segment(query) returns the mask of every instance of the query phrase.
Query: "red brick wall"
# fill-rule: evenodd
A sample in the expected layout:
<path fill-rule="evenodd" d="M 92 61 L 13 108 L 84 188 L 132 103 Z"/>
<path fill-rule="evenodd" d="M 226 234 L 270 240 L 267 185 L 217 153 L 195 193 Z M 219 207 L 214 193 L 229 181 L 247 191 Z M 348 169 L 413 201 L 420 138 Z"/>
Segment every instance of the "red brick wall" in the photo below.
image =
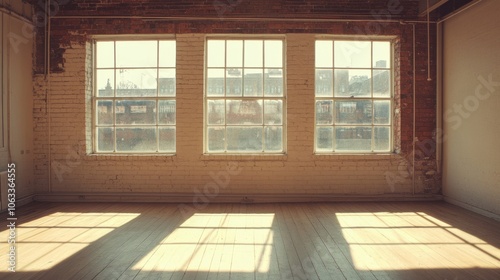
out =
<path fill-rule="evenodd" d="M 51 62 L 52 78 L 56 81 L 51 88 L 51 110 L 53 115 L 67 116 L 68 111 L 64 104 L 70 102 L 77 103 L 75 123 L 67 126 L 67 122 L 52 122 L 52 161 L 63 162 L 68 153 L 60 150 L 66 146 L 85 145 L 87 135 L 85 123 L 89 111 L 84 108 L 87 83 L 85 77 L 89 37 L 98 34 L 193 34 L 193 44 L 185 46 L 195 46 L 191 55 L 189 49 L 178 55 L 178 69 L 203 69 L 202 56 L 195 62 L 188 56 L 204 55 L 199 34 L 288 34 L 297 41 L 304 34 L 304 43 L 289 41 L 288 53 L 302 63 L 314 67 L 310 34 L 375 35 L 398 36 L 395 62 L 396 104 L 402 110 L 395 131 L 400 137 L 401 154 L 389 156 L 315 156 L 310 154 L 313 143 L 313 118 L 313 107 L 307 107 L 314 99 L 314 78 L 312 69 L 306 70 L 288 57 L 288 74 L 299 73 L 288 77 L 289 117 L 294 119 L 293 108 L 306 111 L 304 122 L 294 124 L 289 120 L 288 134 L 305 127 L 297 136 L 300 141 L 289 146 L 288 156 L 268 160 L 240 158 L 219 158 L 212 161 L 202 157 L 202 131 L 196 131 L 203 128 L 202 115 L 197 119 L 200 123 L 188 128 L 192 136 L 200 138 L 192 143 L 193 153 L 185 158 L 181 155 L 183 147 L 178 147 L 178 156 L 166 160 L 161 157 L 100 157 L 84 155 L 88 148 L 77 148 L 81 165 L 71 168 L 64 183 L 55 182 L 53 188 L 59 191 L 95 190 L 110 191 L 158 191 L 187 192 L 209 180 L 207 172 L 224 169 L 229 160 L 238 162 L 245 170 L 241 178 L 234 179 L 228 193 L 353 193 L 362 194 L 385 193 L 411 193 L 411 181 L 407 170 L 411 170 L 413 118 L 413 35 L 412 24 L 403 25 L 398 22 L 375 22 L 379 18 L 394 20 L 417 20 L 417 1 L 294 1 L 290 0 L 274 1 L 162 1 L 75 0 L 62 1 L 50 22 Z M 416 137 L 428 146 L 416 145 L 425 149 L 416 154 L 417 193 L 435 192 L 440 190 L 440 176 L 436 174 L 435 153 L 432 149 L 436 118 L 434 25 L 431 25 L 431 81 L 427 81 L 427 25 L 418 22 L 415 26 L 416 38 L 416 123 Z M 35 144 L 38 148 L 36 165 L 40 191 L 45 191 L 47 186 L 47 145 L 44 83 L 38 80 L 35 89 L 35 126 L 40 128 L 35 134 Z M 187 103 L 202 110 L 203 75 L 189 83 L 197 86 L 185 86 Z M 43 48 L 44 26 L 39 27 L 36 70 L 40 72 L 44 69 Z M 86 172 L 99 171 L 103 179 L 91 183 L 88 189 L 80 182 L 86 178 L 79 168 Z M 137 183 L 126 176 L 132 171 L 150 181 L 151 187 L 133 188 Z M 146 17 L 198 17 L 198 19 L 157 19 L 153 21 L 129 16 Z M 264 20 L 227 20 L 239 17 L 258 17 L 269 18 Z M 340 13 L 344 19 L 365 19 L 368 21 L 333 21 Z M 294 180 L 297 172 L 304 174 L 305 180 Z M 165 173 L 163 164 L 178 171 Z M 309 99 L 294 98 L 293 94 L 302 93 Z M 387 188 L 388 180 L 395 180 L 396 187 Z M 247 181 L 252 181 L 263 188 L 252 188 Z M 312 186 L 308 191 L 300 188 L 308 183 Z M 305 155 L 291 149 L 305 149 Z M 71 131 L 67 137 L 59 137 L 66 131 Z M 183 86 L 178 85 L 178 94 L 182 94 Z M 109 16 L 114 18 L 100 18 L 95 16 Z M 274 173 L 278 177 L 273 183 Z M 182 83 L 181 74 L 177 80 Z M 304 19 L 324 19 L 316 21 Z"/>

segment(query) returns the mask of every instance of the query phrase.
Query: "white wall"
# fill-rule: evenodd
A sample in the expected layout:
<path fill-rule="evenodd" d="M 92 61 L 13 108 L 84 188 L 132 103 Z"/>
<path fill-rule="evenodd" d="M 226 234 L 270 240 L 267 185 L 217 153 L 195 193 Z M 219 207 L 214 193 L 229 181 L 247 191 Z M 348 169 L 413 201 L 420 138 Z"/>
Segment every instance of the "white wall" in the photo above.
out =
<path fill-rule="evenodd" d="M 1 79 L 2 107 L 4 144 L 0 151 L 0 171 L 6 170 L 8 161 L 16 164 L 16 198 L 19 199 L 34 194 L 33 157 L 33 87 L 32 82 L 33 78 L 32 69 L 33 39 L 30 32 L 30 24 L 17 17 L 1 12 L 0 16 L 1 46 Z M 10 149 L 11 158 L 8 157 Z"/>
<path fill-rule="evenodd" d="M 448 201 L 494 216 L 500 215 L 500 16 L 500 0 L 484 0 L 443 23 L 443 98 L 444 128 L 446 137 L 443 148 L 443 193 Z"/>

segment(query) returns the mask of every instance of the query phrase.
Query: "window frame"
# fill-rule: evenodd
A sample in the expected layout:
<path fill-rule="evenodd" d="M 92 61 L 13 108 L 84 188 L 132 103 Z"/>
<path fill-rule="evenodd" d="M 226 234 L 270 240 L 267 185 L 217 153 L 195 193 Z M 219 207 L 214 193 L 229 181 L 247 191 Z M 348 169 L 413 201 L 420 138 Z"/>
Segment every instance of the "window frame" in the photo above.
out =
<path fill-rule="evenodd" d="M 255 35 L 251 34 L 239 35 L 223 35 L 211 34 L 205 36 L 204 53 L 203 104 L 203 153 L 208 156 L 227 155 L 243 156 L 248 155 L 270 156 L 273 155 L 287 155 L 287 93 L 286 48 L 286 35 L 265 34 Z M 282 132 L 281 139 L 282 151 L 264 151 L 264 147 L 261 151 L 227 151 L 227 136 L 226 132 L 228 126 L 246 126 L 244 125 L 227 125 L 226 113 L 224 116 L 224 124 L 219 126 L 224 126 L 224 151 L 209 151 L 208 146 L 208 127 L 217 125 L 208 125 L 208 101 L 216 99 L 231 100 L 262 100 L 263 111 L 262 115 L 264 118 L 264 104 L 266 100 L 274 100 L 278 99 L 282 101 L 282 120 L 281 124 Z M 260 40 L 264 41 L 269 40 L 277 41 L 278 40 L 282 42 L 282 82 L 283 96 L 266 96 L 264 91 L 261 96 L 246 97 L 242 96 L 226 96 L 226 73 L 227 69 L 232 68 L 226 66 L 227 54 L 227 46 L 224 51 L 225 60 L 224 67 L 208 67 L 208 40 L 223 40 L 226 42 L 229 40 L 243 40 L 242 60 L 244 61 L 244 40 Z M 208 80 L 208 72 L 209 68 L 224 69 L 224 96 L 207 96 Z M 258 68 L 263 69 L 263 92 L 265 89 L 265 68 L 273 69 L 277 67 L 265 67 L 265 63 L 260 67 L 245 67 L 243 62 L 241 69 L 254 69 Z M 264 131 L 266 125 L 263 117 L 262 124 L 247 126 L 258 126 L 263 128 L 262 138 L 266 137 Z M 242 75 L 242 90 L 245 90 L 244 79 L 244 75 Z M 264 61 L 266 53 L 262 52 L 262 60 Z M 224 103 L 224 112 L 226 112 L 226 103 Z M 261 144 L 264 146 L 264 140 Z M 262 47 L 265 48 L 264 42 Z"/>
<path fill-rule="evenodd" d="M 331 41 L 333 45 L 332 48 L 332 56 L 333 62 L 332 67 L 318 67 L 314 64 L 314 123 L 313 153 L 316 155 L 347 155 L 351 154 L 358 155 L 368 155 L 391 154 L 396 153 L 395 148 L 395 143 L 397 138 L 395 126 L 397 122 L 395 113 L 396 109 L 396 97 L 395 70 L 395 44 L 396 36 L 370 36 L 330 35 L 317 35 L 314 40 L 315 47 L 317 41 Z M 334 77 L 336 69 L 368 70 L 372 73 L 376 70 L 382 70 L 382 68 L 378 68 L 373 65 L 373 44 L 370 45 L 370 68 L 354 67 L 335 67 L 335 57 L 334 59 L 335 50 L 334 41 L 371 42 L 386 42 L 390 43 L 390 58 L 389 67 L 384 70 L 389 70 L 390 79 L 390 83 L 389 87 L 390 91 L 389 97 L 373 97 L 373 75 L 371 76 L 370 81 L 371 88 L 370 97 L 335 97 L 335 81 Z M 388 125 L 376 125 L 374 120 L 375 116 L 374 110 L 372 105 L 371 117 L 372 119 L 370 124 L 335 124 L 336 114 L 336 101 L 370 101 L 373 105 L 376 100 L 390 100 L 389 113 L 390 120 Z M 370 150 L 343 150 L 335 149 L 336 141 L 336 127 L 355 127 L 358 126 L 371 126 L 371 139 Z M 325 69 L 332 70 L 332 97 L 320 97 L 316 96 L 316 70 Z M 331 125 L 317 125 L 317 101 L 326 100 L 332 101 L 333 119 Z M 332 150 L 318 150 L 317 144 L 318 127 L 330 127 L 333 129 L 332 142 Z M 389 127 L 389 149 L 385 151 L 374 150 L 375 127 Z M 315 60 L 317 55 L 315 49 Z"/>
<path fill-rule="evenodd" d="M 154 35 L 110 35 L 96 35 L 92 37 L 92 83 L 91 106 L 91 128 L 92 154 L 99 155 L 150 155 L 175 156 L 177 152 L 177 41 L 174 35 L 166 35 L 162 36 Z M 139 97 L 135 96 L 117 96 L 117 79 L 116 70 L 121 68 L 126 69 L 155 69 L 158 79 L 160 70 L 165 69 L 174 69 L 174 96 L 159 96 L 160 89 L 158 80 L 156 86 L 156 95 Z M 116 59 L 116 43 L 122 41 L 157 41 L 156 49 L 157 53 L 157 62 L 155 67 L 144 66 L 124 67 L 118 67 Z M 140 124 L 136 125 L 130 124 L 121 124 L 117 126 L 115 109 L 117 101 L 155 101 L 155 124 Z M 155 128 L 156 134 L 156 151 L 117 151 L 117 143 L 116 139 L 117 129 L 122 128 Z M 98 69 L 114 70 L 114 81 L 113 96 L 108 96 L 98 97 L 97 75 Z M 97 42 L 113 42 L 114 48 L 113 52 L 114 58 L 114 63 L 113 67 L 107 67 L 97 68 Z M 160 59 L 160 41 L 173 41 L 175 44 L 175 62 L 174 67 L 161 67 L 159 63 Z M 175 112 L 175 120 L 174 124 L 159 124 L 159 111 L 160 101 L 174 100 L 176 109 Z M 97 120 L 98 108 L 97 104 L 99 100 L 112 100 L 112 124 L 108 125 L 98 125 Z M 106 127 L 113 128 L 113 151 L 98 151 L 98 134 L 97 129 L 100 127 Z M 159 127 L 172 127 L 175 129 L 174 136 L 174 151 L 160 151 L 160 136 Z"/>

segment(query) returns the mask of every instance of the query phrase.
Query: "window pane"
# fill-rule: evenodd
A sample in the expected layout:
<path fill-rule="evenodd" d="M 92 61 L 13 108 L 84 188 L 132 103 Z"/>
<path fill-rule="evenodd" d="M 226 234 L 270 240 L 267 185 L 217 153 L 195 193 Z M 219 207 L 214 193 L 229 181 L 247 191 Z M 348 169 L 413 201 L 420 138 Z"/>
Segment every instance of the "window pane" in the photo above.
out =
<path fill-rule="evenodd" d="M 374 123 L 377 124 L 390 124 L 390 111 L 391 113 L 390 106 L 390 102 L 389 100 L 386 100 L 382 101 L 374 101 Z"/>
<path fill-rule="evenodd" d="M 209 127 L 208 130 L 207 138 L 208 146 L 208 151 L 211 152 L 223 152 L 225 149 L 225 143 L 224 145 L 225 137 L 225 131 L 224 127 Z"/>
<path fill-rule="evenodd" d="M 390 71 L 388 70 L 373 70 L 373 97 L 386 97 L 384 98 L 390 97 L 391 92 L 390 83 L 391 85 L 391 80 Z"/>
<path fill-rule="evenodd" d="M 316 69 L 315 90 L 316 97 L 332 97 L 333 95 L 333 71 L 330 69 Z"/>
<path fill-rule="evenodd" d="M 318 40 L 315 44 L 315 66 L 318 67 L 323 67 L 332 68 L 333 66 L 333 42 L 329 40 L 328 41 L 324 41 Z"/>
<path fill-rule="evenodd" d="M 367 126 L 362 126 L 358 127 L 335 127 L 336 135 L 336 144 L 335 149 L 342 151 L 371 151 L 372 128 Z"/>
<path fill-rule="evenodd" d="M 117 140 L 117 151 L 122 152 L 155 152 L 157 149 L 156 128 L 117 128 L 116 134 Z"/>
<path fill-rule="evenodd" d="M 157 41 L 116 41 L 116 67 L 157 67 Z"/>
<path fill-rule="evenodd" d="M 244 53 L 244 67 L 263 67 L 263 41 L 261 40 L 245 40 Z"/>
<path fill-rule="evenodd" d="M 262 89 L 263 74 L 262 69 L 245 69 L 244 72 L 245 76 L 244 77 L 244 96 L 262 96 L 263 88 Z"/>
<path fill-rule="evenodd" d="M 156 101 L 128 100 L 125 101 L 116 101 L 115 113 L 116 115 L 116 124 L 130 125 L 145 124 L 156 124 Z"/>
<path fill-rule="evenodd" d="M 207 72 L 207 96 L 224 96 L 224 70 L 222 69 L 208 69 Z"/>
<path fill-rule="evenodd" d="M 218 124 L 224 124 L 225 120 L 224 100 L 208 100 L 207 111 L 207 124 L 211 125 Z"/>
<path fill-rule="evenodd" d="M 236 152 L 262 152 L 262 127 L 227 127 L 227 151 Z"/>
<path fill-rule="evenodd" d="M 340 70 L 335 70 L 335 74 L 334 87 L 336 97 L 371 97 L 371 70 L 346 70 L 342 69 Z"/>
<path fill-rule="evenodd" d="M 114 96 L 114 70 L 97 70 L 96 77 L 96 82 L 97 96 L 100 97 L 109 97 Z"/>
<path fill-rule="evenodd" d="M 371 68 L 371 42 L 367 41 L 334 41 L 334 61 L 335 67 L 348 68 Z"/>
<path fill-rule="evenodd" d="M 283 109 L 283 104 L 282 100 L 265 100 L 264 103 L 264 123 L 266 124 L 277 125 L 281 125 L 282 123 L 282 118 L 283 114 L 282 107 Z"/>
<path fill-rule="evenodd" d="M 159 95 L 162 96 L 167 96 L 172 97 L 176 95 L 176 86 L 175 69 L 162 69 L 158 71 L 160 76 L 158 81 L 159 87 Z"/>
<path fill-rule="evenodd" d="M 333 124 L 333 101 L 331 100 L 323 100 L 319 101 L 316 101 L 316 124 L 323 125 L 329 125 Z"/>
<path fill-rule="evenodd" d="M 176 101 L 174 100 L 162 100 L 160 101 L 159 102 L 159 116 L 158 123 L 161 124 L 175 125 L 176 123 Z"/>
<path fill-rule="evenodd" d="M 266 151 L 273 152 L 280 152 L 283 150 L 282 143 L 282 127 L 280 126 L 266 126 L 264 127 L 265 135 L 265 146 L 264 150 Z"/>
<path fill-rule="evenodd" d="M 96 67 L 99 68 L 114 68 L 114 42 L 96 42 Z"/>
<path fill-rule="evenodd" d="M 100 125 L 112 125 L 113 123 L 113 101 L 111 100 L 101 100 L 97 101 L 97 124 Z"/>
<path fill-rule="evenodd" d="M 174 127 L 167 127 L 165 128 L 159 128 L 159 151 L 162 152 L 170 152 L 172 153 L 176 151 L 176 128 Z"/>
<path fill-rule="evenodd" d="M 166 41 L 159 41 L 159 67 L 176 67 L 176 41 L 170 40 Z"/>
<path fill-rule="evenodd" d="M 229 124 L 247 125 L 250 124 L 262 124 L 263 120 L 262 119 L 262 100 L 228 100 L 226 104 L 226 123 Z"/>
<path fill-rule="evenodd" d="M 240 68 L 234 68 L 230 69 L 226 69 L 226 95 L 229 96 L 238 96 L 238 97 L 242 96 L 242 69 Z"/>
<path fill-rule="evenodd" d="M 266 40 L 264 44 L 265 50 L 264 49 L 265 61 L 265 67 L 275 67 L 280 68 L 284 66 L 282 65 L 283 59 L 283 41 L 279 40 Z"/>
<path fill-rule="evenodd" d="M 391 67 L 390 62 L 390 57 L 391 51 L 390 42 L 373 42 L 373 67 L 376 68 L 389 68 Z"/>
<path fill-rule="evenodd" d="M 265 72 L 264 92 L 265 96 L 283 96 L 283 74 L 281 69 L 266 69 Z"/>
<path fill-rule="evenodd" d="M 157 69 L 116 69 L 117 85 L 117 97 L 141 97 L 148 96 L 146 97 L 156 96 L 157 82 Z"/>
<path fill-rule="evenodd" d="M 388 152 L 390 149 L 390 129 L 391 128 L 383 126 L 385 127 L 374 127 L 374 150 L 377 151 L 384 151 Z"/>
<path fill-rule="evenodd" d="M 226 42 L 227 48 L 227 62 L 226 67 L 243 67 L 243 41 L 241 40 L 229 40 Z"/>
<path fill-rule="evenodd" d="M 210 67 L 224 67 L 225 65 L 225 41 L 223 40 L 208 40 L 207 43 L 207 66 Z"/>
<path fill-rule="evenodd" d="M 97 128 L 97 151 L 100 152 L 113 152 L 114 150 L 114 145 L 113 141 L 114 137 L 114 129 L 112 128 Z"/>
<path fill-rule="evenodd" d="M 331 127 L 317 127 L 316 130 L 316 150 L 319 151 L 333 151 L 333 127 L 329 126 Z"/>
<path fill-rule="evenodd" d="M 372 124 L 372 102 L 369 100 L 362 100 L 360 101 L 336 101 L 336 124 Z"/>

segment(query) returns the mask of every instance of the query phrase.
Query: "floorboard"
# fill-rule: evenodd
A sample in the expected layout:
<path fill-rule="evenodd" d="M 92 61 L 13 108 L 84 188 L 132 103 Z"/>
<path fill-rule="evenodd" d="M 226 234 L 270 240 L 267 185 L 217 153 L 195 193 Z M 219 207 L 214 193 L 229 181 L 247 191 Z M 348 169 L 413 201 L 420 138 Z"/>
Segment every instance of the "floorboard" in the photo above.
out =
<path fill-rule="evenodd" d="M 163 279 L 194 280 L 227 279 L 243 280 L 304 279 L 500 279 L 500 226 L 499 222 L 444 202 L 368 202 L 360 203 L 210 204 L 204 207 L 193 207 L 188 211 L 176 204 L 148 203 L 33 203 L 17 209 L 16 246 L 16 272 L 8 272 L 6 263 L 0 267 L 0 279 Z M 11 245 L 7 241 L 9 230 L 1 230 L 0 254 L 7 255 Z M 0 219 L 2 229 L 7 228 L 7 215 L 2 213 Z"/>

